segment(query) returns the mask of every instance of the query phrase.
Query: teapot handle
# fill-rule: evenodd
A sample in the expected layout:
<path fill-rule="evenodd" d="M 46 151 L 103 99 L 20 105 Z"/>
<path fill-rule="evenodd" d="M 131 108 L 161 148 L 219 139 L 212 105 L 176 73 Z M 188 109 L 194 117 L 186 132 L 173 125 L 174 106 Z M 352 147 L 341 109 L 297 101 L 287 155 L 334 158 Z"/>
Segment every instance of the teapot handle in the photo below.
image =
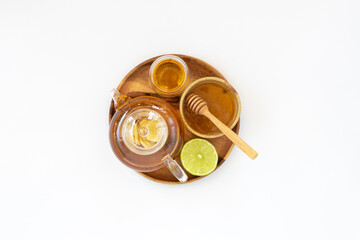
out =
<path fill-rule="evenodd" d="M 186 182 L 188 179 L 188 177 L 184 171 L 178 163 L 172 158 L 168 155 L 162 159 L 162 160 L 167 167 L 174 176 L 182 183 Z"/>

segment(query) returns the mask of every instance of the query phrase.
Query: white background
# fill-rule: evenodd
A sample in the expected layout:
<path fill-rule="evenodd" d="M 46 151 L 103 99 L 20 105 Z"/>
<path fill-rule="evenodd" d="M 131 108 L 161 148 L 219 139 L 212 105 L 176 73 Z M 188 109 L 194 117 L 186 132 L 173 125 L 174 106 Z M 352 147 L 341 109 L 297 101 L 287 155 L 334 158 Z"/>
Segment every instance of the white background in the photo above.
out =
<path fill-rule="evenodd" d="M 360 116 L 359 111 L 360 91 L 360 1 L 320 0 L 288 1 L 104 1 L 32 1 L 0 0 L 0 239 L 11 239 L 255 239 L 360 239 Z M 112 153 L 108 140 L 108 110 L 111 90 L 137 64 L 151 57 L 166 53 L 179 53 L 194 56 L 206 61 L 222 72 L 238 91 L 242 101 L 242 107 L 240 135 L 260 153 L 255 161 L 249 160 L 240 150 L 235 149 L 221 168 L 209 177 L 187 185 L 164 185 L 147 180 L 120 163 Z"/>

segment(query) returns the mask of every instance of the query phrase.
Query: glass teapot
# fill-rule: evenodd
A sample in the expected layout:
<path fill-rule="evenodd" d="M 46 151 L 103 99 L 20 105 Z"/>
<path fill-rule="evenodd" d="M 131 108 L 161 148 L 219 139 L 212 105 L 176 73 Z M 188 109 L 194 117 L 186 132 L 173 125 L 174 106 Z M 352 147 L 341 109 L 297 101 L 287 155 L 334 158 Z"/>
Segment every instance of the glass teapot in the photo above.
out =
<path fill-rule="evenodd" d="M 179 164 L 172 158 L 180 153 L 183 142 L 183 128 L 181 120 L 177 112 L 165 101 L 155 97 L 146 96 L 138 97 L 132 99 L 122 95 L 115 89 L 113 98 L 116 111 L 111 120 L 109 134 L 111 146 L 113 151 L 119 160 L 129 167 L 140 172 L 149 172 L 154 171 L 166 166 L 177 179 L 181 182 L 186 182 L 188 178 L 186 174 Z"/>

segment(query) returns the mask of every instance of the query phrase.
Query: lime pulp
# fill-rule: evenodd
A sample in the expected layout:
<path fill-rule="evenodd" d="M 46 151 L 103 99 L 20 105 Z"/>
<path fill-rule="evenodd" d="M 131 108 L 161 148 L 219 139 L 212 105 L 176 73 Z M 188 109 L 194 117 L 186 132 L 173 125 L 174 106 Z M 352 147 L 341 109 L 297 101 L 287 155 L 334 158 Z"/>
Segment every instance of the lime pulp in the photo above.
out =
<path fill-rule="evenodd" d="M 189 141 L 184 145 L 180 156 L 182 164 L 186 171 L 193 175 L 198 176 L 204 176 L 209 174 L 214 171 L 217 165 L 218 159 L 218 155 L 216 150 L 214 146 L 208 141 L 200 138 L 196 138 Z"/>

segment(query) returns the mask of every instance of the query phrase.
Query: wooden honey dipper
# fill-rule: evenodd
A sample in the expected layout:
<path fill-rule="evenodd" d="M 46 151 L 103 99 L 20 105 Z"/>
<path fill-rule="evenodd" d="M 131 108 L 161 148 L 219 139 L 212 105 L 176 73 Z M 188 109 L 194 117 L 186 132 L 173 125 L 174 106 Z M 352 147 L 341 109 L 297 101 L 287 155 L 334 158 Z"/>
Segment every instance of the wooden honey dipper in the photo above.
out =
<path fill-rule="evenodd" d="M 226 136 L 236 145 L 247 155 L 252 159 L 254 160 L 258 155 L 258 153 L 252 148 L 242 139 L 234 132 L 217 118 L 213 115 L 211 114 L 205 101 L 205 100 L 198 95 L 193 93 L 191 93 L 187 96 L 186 100 L 186 104 L 194 113 L 205 116 L 206 117 Z"/>

